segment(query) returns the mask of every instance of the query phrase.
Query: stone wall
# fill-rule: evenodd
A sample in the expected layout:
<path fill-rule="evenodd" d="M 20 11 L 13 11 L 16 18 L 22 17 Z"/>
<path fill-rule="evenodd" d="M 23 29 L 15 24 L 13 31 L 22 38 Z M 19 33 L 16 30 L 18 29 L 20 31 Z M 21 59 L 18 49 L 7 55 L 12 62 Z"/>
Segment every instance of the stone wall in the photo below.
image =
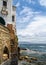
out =
<path fill-rule="evenodd" d="M 2 63 L 3 59 L 3 55 L 4 49 L 6 46 L 9 52 L 9 59 L 10 57 L 11 50 L 10 43 L 11 43 L 10 40 L 10 36 L 8 28 L 7 28 L 4 26 L 0 24 L 0 60 Z"/>
<path fill-rule="evenodd" d="M 12 27 L 12 24 L 8 24 L 7 27 L 6 27 L 1 24 L 0 25 L 0 61 L 3 62 L 3 59 L 4 49 L 7 49 L 5 50 L 7 55 L 7 52 L 9 54 L 9 58 L 13 58 L 16 59 L 14 58 L 18 59 L 15 57 L 18 57 L 18 39 L 16 34 L 15 36 L 15 33 Z M 17 61 L 18 61 L 18 60 L 17 59 Z"/>

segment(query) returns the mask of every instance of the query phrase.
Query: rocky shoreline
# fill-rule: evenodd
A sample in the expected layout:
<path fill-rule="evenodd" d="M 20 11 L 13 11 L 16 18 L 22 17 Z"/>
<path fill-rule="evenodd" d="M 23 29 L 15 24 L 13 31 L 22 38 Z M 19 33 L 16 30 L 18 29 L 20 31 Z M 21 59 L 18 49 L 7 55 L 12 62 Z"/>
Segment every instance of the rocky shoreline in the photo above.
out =
<path fill-rule="evenodd" d="M 20 49 L 20 53 L 18 65 L 46 65 L 46 62 L 41 60 L 37 57 L 33 56 L 23 55 L 21 53 L 26 51 L 28 49 Z M 36 53 L 36 55 L 37 55 L 37 54 Z"/>
<path fill-rule="evenodd" d="M 46 62 L 45 61 L 41 61 L 37 59 L 39 58 L 34 57 L 31 57 L 30 60 L 28 56 L 20 56 L 19 62 L 18 65 L 46 65 Z"/>

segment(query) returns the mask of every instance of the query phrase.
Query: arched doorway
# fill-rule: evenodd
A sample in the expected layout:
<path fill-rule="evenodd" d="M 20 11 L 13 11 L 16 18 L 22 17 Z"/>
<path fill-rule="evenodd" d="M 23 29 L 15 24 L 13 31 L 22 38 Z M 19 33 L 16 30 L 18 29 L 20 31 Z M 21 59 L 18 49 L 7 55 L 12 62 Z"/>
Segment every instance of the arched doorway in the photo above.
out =
<path fill-rule="evenodd" d="M 0 23 L 4 25 L 5 25 L 5 21 L 1 16 L 0 18 Z"/>
<path fill-rule="evenodd" d="M 9 51 L 7 47 L 5 45 L 4 51 L 3 49 L 3 54 L 7 54 L 9 59 Z"/>

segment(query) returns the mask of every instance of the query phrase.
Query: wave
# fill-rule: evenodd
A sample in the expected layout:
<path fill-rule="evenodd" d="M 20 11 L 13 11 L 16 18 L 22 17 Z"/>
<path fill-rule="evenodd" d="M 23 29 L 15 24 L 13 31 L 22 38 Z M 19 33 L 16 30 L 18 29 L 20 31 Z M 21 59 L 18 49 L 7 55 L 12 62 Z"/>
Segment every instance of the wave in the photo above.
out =
<path fill-rule="evenodd" d="M 27 53 L 31 54 L 38 53 L 40 52 L 32 50 L 31 50 L 27 48 L 26 52 L 27 50 Z"/>
<path fill-rule="evenodd" d="M 44 47 L 46 47 L 46 46 L 38 46 L 43 48 Z"/>
<path fill-rule="evenodd" d="M 26 47 L 27 50 L 25 51 L 29 54 L 46 54 L 46 52 L 42 52 L 33 50 L 31 50 L 27 48 Z"/>

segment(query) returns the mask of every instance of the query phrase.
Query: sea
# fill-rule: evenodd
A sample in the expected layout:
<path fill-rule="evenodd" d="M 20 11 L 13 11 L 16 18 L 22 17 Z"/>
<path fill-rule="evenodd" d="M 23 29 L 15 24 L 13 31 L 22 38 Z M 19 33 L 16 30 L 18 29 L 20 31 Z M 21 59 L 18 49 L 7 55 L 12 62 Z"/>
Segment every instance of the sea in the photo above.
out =
<path fill-rule="evenodd" d="M 39 43 L 35 44 L 37 43 L 32 44 L 34 43 L 24 42 L 19 42 L 19 47 L 24 49 L 28 49 L 23 52 L 20 54 L 26 56 L 26 55 L 30 57 L 28 58 L 31 59 L 33 57 L 37 58 L 37 61 L 36 61 L 32 63 L 23 62 L 22 60 L 21 65 L 42 65 L 46 65 L 46 44 L 43 43 L 39 44 L 41 43 L 37 44 Z M 26 64 L 24 64 L 24 63 L 25 63 Z"/>

